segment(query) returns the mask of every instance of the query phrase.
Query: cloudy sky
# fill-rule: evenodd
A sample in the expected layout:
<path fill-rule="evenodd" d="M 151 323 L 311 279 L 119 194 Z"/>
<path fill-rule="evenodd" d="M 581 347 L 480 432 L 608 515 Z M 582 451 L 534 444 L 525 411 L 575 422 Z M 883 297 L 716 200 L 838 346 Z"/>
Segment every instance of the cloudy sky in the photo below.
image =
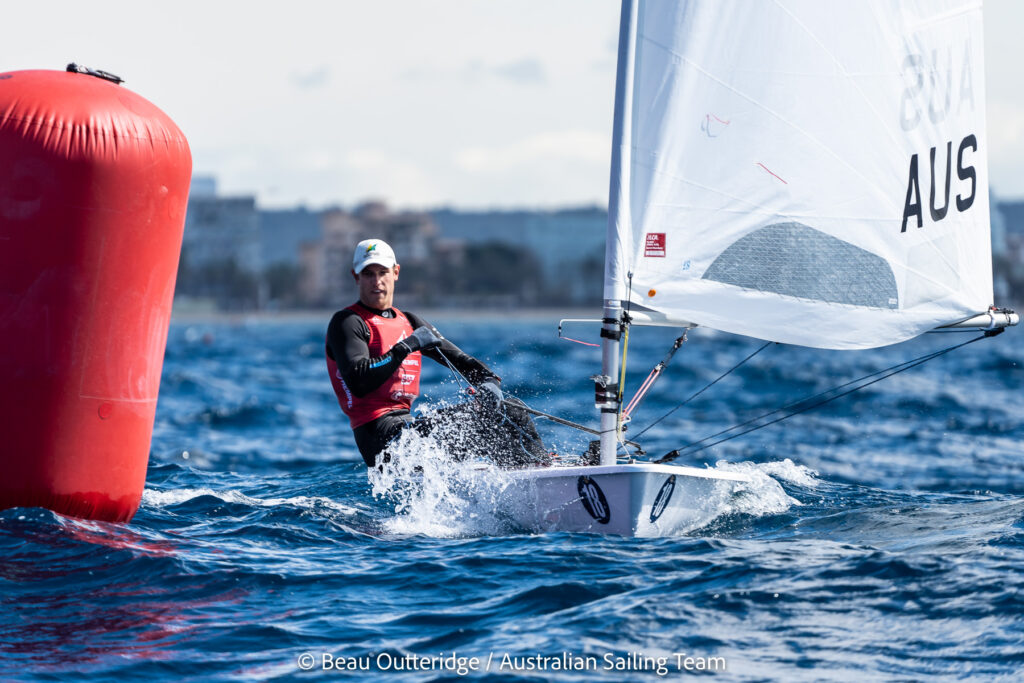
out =
<path fill-rule="evenodd" d="M 52 1 L 6 5 L 0 28 L 0 72 L 32 68 L 61 68 L 70 61 L 117 73 L 134 90 L 161 107 L 179 124 L 191 142 L 195 173 L 216 176 L 222 194 L 256 194 L 261 206 L 351 204 L 366 198 L 382 198 L 400 206 L 539 207 L 606 202 L 619 0 L 397 0 L 273 1 L 177 0 L 173 3 Z M 990 172 L 994 189 L 1001 197 L 1024 197 L 1024 4 L 1015 0 L 986 0 L 985 10 Z"/>

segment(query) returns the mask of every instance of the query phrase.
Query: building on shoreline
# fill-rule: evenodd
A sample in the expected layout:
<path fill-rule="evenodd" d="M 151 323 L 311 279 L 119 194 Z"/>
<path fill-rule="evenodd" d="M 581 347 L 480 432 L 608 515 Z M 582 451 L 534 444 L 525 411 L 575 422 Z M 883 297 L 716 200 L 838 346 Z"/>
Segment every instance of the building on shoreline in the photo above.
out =
<path fill-rule="evenodd" d="M 599 207 L 582 207 L 555 210 L 465 211 L 447 208 L 431 212 L 444 236 L 476 245 L 495 244 L 526 248 L 535 255 L 541 270 L 547 298 L 566 303 L 583 303 L 599 294 L 602 287 L 607 211 Z"/>
<path fill-rule="evenodd" d="M 214 301 L 221 310 L 241 310 L 261 307 L 261 283 L 258 276 L 264 267 L 260 229 L 261 214 L 256 205 L 255 196 L 221 196 L 217 194 L 215 179 L 199 177 L 193 180 L 188 203 L 175 295 L 201 300 Z"/>

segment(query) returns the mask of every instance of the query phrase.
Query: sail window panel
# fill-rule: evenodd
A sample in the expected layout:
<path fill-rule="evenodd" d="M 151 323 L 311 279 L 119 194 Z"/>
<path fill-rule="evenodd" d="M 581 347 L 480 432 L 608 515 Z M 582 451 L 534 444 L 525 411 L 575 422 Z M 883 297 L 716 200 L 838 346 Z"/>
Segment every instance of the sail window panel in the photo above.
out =
<path fill-rule="evenodd" d="M 766 226 L 735 242 L 722 252 L 705 272 L 702 278 L 749 289 L 805 299 L 873 308 L 896 309 L 899 303 L 895 277 L 887 262 L 874 254 L 797 222 L 789 222 Z"/>

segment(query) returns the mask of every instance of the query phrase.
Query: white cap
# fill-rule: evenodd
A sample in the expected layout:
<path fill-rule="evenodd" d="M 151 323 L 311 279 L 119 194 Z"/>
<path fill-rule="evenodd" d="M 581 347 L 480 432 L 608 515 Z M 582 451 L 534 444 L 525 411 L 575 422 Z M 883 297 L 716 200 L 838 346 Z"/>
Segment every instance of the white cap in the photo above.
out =
<path fill-rule="evenodd" d="M 392 249 L 384 240 L 374 239 L 362 240 L 356 247 L 353 256 L 353 271 L 358 275 L 368 264 L 378 264 L 390 268 L 396 265 L 396 259 Z"/>

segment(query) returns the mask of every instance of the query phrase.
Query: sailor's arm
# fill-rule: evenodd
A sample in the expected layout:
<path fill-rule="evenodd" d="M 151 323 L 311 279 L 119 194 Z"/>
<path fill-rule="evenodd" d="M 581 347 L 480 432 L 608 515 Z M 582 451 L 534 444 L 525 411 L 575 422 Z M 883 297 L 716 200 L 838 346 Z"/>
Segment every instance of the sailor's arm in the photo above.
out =
<path fill-rule="evenodd" d="M 483 363 L 477 359 L 465 353 L 450 341 L 442 337 L 442 343 L 437 347 L 422 350 L 422 354 L 441 364 L 445 364 L 444 357 L 472 384 L 477 386 L 487 381 L 500 382 L 501 378 L 492 371 Z M 438 337 L 442 336 L 433 326 L 418 316 L 406 312 L 407 317 L 414 328 L 425 326 L 431 329 Z"/>
<path fill-rule="evenodd" d="M 370 357 L 368 345 L 370 334 L 369 328 L 359 315 L 349 310 L 336 312 L 329 324 L 327 335 L 327 353 L 333 358 L 346 385 L 356 397 L 362 397 L 375 390 L 387 381 L 398 368 L 409 353 L 409 347 L 400 343 L 381 356 L 374 358 Z"/>

